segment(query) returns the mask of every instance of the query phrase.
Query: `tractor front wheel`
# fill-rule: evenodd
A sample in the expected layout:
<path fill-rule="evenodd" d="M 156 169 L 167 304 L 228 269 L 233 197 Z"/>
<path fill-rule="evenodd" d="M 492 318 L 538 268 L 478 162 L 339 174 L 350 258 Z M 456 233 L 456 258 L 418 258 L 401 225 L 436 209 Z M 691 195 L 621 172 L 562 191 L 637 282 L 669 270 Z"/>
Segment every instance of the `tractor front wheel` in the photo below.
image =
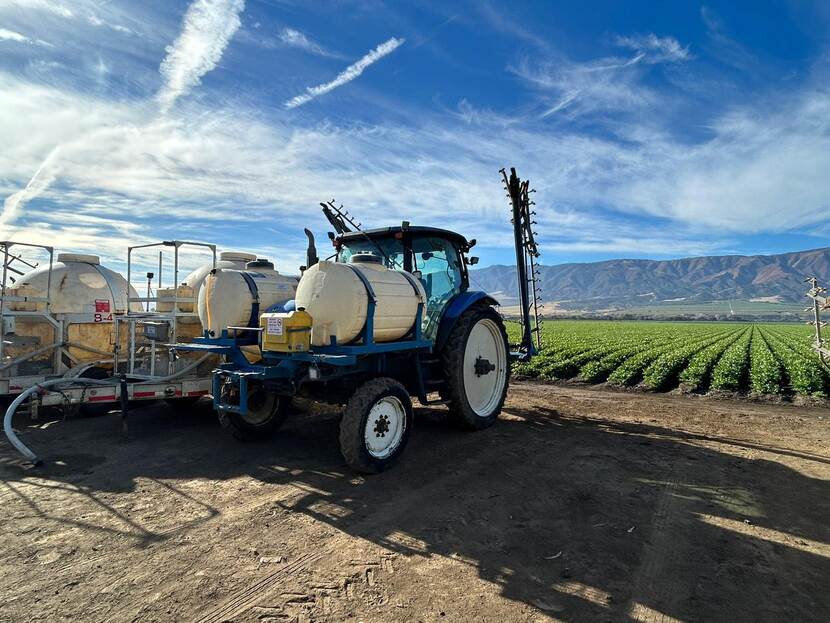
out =
<path fill-rule="evenodd" d="M 390 378 L 381 377 L 369 381 L 360 386 L 350 398 L 344 410 L 340 426 L 339 440 L 341 452 L 348 465 L 354 470 L 365 473 L 375 473 L 385 470 L 393 464 L 403 452 L 409 437 L 413 421 L 413 414 L 411 400 L 407 391 L 401 383 Z"/>
<path fill-rule="evenodd" d="M 453 328 L 441 353 L 445 383 L 442 395 L 448 401 L 451 419 L 464 428 L 474 430 L 486 428 L 495 422 L 505 401 L 509 381 L 508 340 L 502 318 L 491 306 L 468 309 L 458 320 Z"/>

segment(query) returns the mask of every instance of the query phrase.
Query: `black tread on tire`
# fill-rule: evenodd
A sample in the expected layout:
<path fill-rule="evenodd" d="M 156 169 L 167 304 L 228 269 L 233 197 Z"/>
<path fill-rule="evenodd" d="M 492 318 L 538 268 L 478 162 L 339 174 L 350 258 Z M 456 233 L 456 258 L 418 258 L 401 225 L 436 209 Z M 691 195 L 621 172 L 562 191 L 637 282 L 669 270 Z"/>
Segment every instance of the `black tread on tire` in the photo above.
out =
<path fill-rule="evenodd" d="M 220 421 L 229 428 L 232 435 L 239 441 L 248 442 L 264 441 L 272 437 L 281 427 L 291 411 L 291 400 L 286 397 L 268 393 L 266 400 L 274 399 L 274 403 L 267 419 L 260 423 L 253 424 L 238 413 L 226 412 Z M 252 391 L 249 395 L 249 403 L 254 391 L 266 391 L 262 389 Z"/>
<path fill-rule="evenodd" d="M 510 374 L 508 369 L 502 394 L 496 406 L 488 416 L 479 416 L 469 405 L 464 386 L 463 365 L 466 345 L 468 337 L 476 323 L 483 319 L 493 320 L 498 327 L 505 343 L 505 353 L 509 358 L 509 344 L 503 319 L 493 308 L 488 305 L 472 307 L 462 314 L 451 331 L 441 352 L 442 369 L 446 382 L 440 393 L 443 399 L 449 401 L 450 420 L 459 427 L 469 430 L 480 430 L 488 427 L 495 423 L 502 408 L 508 391 Z"/>
<path fill-rule="evenodd" d="M 407 391 L 402 384 L 392 378 L 380 377 L 364 383 L 351 396 L 344 410 L 340 424 L 339 439 L 341 453 L 349 467 L 363 473 L 376 473 L 391 467 L 403 452 L 408 441 L 413 423 L 413 413 L 411 399 Z M 366 446 L 364 432 L 368 416 L 373 406 L 385 396 L 394 396 L 400 400 L 406 413 L 406 420 L 403 435 L 395 451 L 389 457 L 381 458 L 372 456 Z"/>

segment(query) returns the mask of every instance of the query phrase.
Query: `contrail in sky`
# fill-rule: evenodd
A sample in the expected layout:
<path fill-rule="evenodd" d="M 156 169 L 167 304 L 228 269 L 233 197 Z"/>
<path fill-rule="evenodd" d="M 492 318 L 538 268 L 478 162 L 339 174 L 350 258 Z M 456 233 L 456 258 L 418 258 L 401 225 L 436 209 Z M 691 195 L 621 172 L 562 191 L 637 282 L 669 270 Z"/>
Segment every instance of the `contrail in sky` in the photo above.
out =
<path fill-rule="evenodd" d="M 245 8 L 244 0 L 195 0 L 189 7 L 184 18 L 182 31 L 174 43 L 167 48 L 167 55 L 160 67 L 160 72 L 166 80 L 156 97 L 160 104 L 162 113 L 166 113 L 180 96 L 185 94 L 198 84 L 203 76 L 216 67 L 228 43 L 241 25 L 240 14 Z"/>
<path fill-rule="evenodd" d="M 404 43 L 405 39 L 393 37 L 380 45 L 343 71 L 333 81 L 316 86 L 306 88 L 306 93 L 296 96 L 285 102 L 285 106 L 290 109 L 303 105 L 315 98 L 331 91 L 353 80 L 361 75 L 366 68 L 392 52 Z"/>
<path fill-rule="evenodd" d="M 162 114 L 166 114 L 180 97 L 199 84 L 202 77 L 217 66 L 227 45 L 240 26 L 240 14 L 245 8 L 245 0 L 193 0 L 184 17 L 181 33 L 174 43 L 167 48 L 167 55 L 161 64 L 159 70 L 165 81 L 156 96 Z M 16 192 L 5 199 L 0 219 L 0 226 L 10 223 L 18 216 L 27 202 L 41 194 L 56 178 L 56 157 L 62 146 L 58 145 L 48 155 L 24 189 Z M 106 128 L 102 128 L 75 142 L 92 142 Z"/>
<path fill-rule="evenodd" d="M 54 161 L 62 146 L 59 145 L 52 149 L 28 183 L 23 189 L 14 193 L 6 198 L 3 205 L 3 210 L 0 214 L 0 228 L 15 219 L 27 201 L 43 192 L 54 180 L 56 176 L 53 167 Z"/>

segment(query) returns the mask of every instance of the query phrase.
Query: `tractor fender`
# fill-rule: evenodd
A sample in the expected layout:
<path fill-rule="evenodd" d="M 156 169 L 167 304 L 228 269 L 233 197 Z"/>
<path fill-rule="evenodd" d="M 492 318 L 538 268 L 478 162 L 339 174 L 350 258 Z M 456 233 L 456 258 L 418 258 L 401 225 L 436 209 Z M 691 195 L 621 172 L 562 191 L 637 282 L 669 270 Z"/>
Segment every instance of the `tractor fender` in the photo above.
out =
<path fill-rule="evenodd" d="M 440 322 L 434 348 L 435 351 L 440 351 L 459 318 L 471 307 L 478 304 L 484 304 L 492 306 L 499 306 L 498 301 L 491 296 L 484 292 L 478 291 L 469 291 L 458 294 L 449 302 Z"/>

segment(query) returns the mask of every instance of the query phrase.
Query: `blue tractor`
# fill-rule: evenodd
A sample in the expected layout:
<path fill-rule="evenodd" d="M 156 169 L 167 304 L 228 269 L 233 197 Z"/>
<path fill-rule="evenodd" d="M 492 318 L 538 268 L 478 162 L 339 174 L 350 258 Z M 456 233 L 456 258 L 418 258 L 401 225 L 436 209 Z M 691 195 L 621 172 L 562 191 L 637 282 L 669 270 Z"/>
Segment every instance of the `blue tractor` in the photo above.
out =
<path fill-rule="evenodd" d="M 512 206 L 522 330 L 521 342 L 511 346 L 495 298 L 471 288 L 468 267 L 478 261 L 468 254 L 476 243 L 457 233 L 441 229 L 409 225 L 363 230 L 340 208 L 331 203 L 320 205 L 335 231 L 329 234 L 336 252 L 328 260 L 319 260 L 309 230 L 309 252 L 294 300 L 269 311 L 244 327 L 229 327 L 218 335 L 207 334 L 177 348 L 222 354 L 224 362 L 213 373 L 213 401 L 222 421 L 242 440 L 267 436 L 279 428 L 296 396 L 343 405 L 339 437 L 341 452 L 350 468 L 366 473 L 380 472 L 392 465 L 404 450 L 413 427 L 412 396 L 423 405 L 446 404 L 450 419 L 465 429 L 480 430 L 493 424 L 501 411 L 508 388 L 511 361 L 530 359 L 540 345 L 535 264 L 538 253 L 533 235 L 528 185 L 512 169 L 509 177 L 502 171 Z M 359 293 L 346 301 L 338 288 L 359 288 Z M 259 357 L 252 362 L 251 349 L 258 349 Z M 393 334 L 394 325 L 406 327 Z"/>

